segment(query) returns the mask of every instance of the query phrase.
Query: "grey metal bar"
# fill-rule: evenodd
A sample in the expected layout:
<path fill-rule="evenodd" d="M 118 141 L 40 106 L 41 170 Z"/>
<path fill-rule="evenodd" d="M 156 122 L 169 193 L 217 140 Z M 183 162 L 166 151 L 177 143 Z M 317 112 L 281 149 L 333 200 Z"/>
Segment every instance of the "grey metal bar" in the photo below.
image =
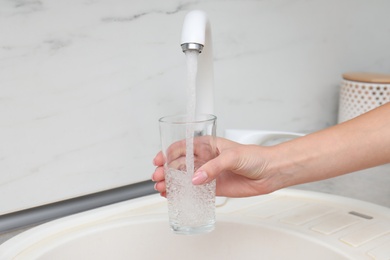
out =
<path fill-rule="evenodd" d="M 20 211 L 0 216 L 0 233 L 7 232 L 51 220 L 80 212 L 115 203 L 135 198 L 152 194 L 157 192 L 153 188 L 154 183 L 151 180 L 129 185 L 113 189 L 92 194 L 46 205 Z"/>

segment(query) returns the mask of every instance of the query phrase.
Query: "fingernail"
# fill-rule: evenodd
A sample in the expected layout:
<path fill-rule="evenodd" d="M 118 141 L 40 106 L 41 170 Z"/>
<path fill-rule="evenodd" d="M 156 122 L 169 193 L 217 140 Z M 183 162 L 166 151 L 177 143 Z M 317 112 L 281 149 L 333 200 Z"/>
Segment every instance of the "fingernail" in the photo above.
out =
<path fill-rule="evenodd" d="M 206 172 L 204 171 L 200 171 L 196 172 L 192 179 L 192 183 L 195 185 L 204 183 L 207 180 L 208 176 Z"/>
<path fill-rule="evenodd" d="M 157 190 L 157 183 L 155 183 L 154 186 L 154 190 L 158 191 Z"/>

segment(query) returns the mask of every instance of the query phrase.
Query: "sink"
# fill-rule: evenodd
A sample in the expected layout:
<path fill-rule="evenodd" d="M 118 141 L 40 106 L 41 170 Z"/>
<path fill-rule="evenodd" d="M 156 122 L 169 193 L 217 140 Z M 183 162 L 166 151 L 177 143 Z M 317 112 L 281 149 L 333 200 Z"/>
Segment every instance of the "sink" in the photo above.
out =
<path fill-rule="evenodd" d="M 115 204 L 63 218 L 41 225 L 18 235 L 0 246 L 0 259 L 169 259 L 328 259 L 390 259 L 390 209 L 373 204 L 332 195 L 290 189 L 286 189 L 266 195 L 247 198 L 228 199 L 225 204 L 217 208 L 217 225 L 215 230 L 208 234 L 189 236 L 173 234 L 169 229 L 166 200 L 157 195 L 148 196 Z"/>

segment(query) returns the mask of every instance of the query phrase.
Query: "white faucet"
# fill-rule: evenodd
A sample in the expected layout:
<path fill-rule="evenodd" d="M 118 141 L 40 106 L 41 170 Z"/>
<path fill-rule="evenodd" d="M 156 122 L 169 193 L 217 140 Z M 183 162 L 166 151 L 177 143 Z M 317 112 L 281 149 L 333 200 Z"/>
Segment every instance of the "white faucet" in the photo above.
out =
<path fill-rule="evenodd" d="M 195 10 L 188 13 L 185 18 L 182 31 L 181 45 L 183 52 L 190 50 L 195 50 L 199 51 L 198 64 L 197 84 L 196 95 L 196 114 L 214 114 L 214 107 L 213 64 L 212 44 L 211 37 L 211 30 L 209 21 L 204 11 Z"/>

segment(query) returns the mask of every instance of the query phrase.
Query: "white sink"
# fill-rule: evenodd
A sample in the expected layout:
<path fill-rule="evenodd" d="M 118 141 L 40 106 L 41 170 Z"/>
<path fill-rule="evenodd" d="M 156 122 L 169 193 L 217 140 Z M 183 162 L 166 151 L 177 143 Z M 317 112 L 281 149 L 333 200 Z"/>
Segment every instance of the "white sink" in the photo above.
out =
<path fill-rule="evenodd" d="M 217 208 L 217 225 L 215 231 L 204 235 L 186 236 L 173 234 L 169 229 L 165 199 L 154 195 L 111 205 L 53 221 L 22 233 L 0 246 L 0 259 L 153 259 L 325 259 L 390 259 L 390 209 L 372 204 L 331 195 L 286 189 L 272 194 L 243 199 L 228 199 L 226 204 Z"/>

